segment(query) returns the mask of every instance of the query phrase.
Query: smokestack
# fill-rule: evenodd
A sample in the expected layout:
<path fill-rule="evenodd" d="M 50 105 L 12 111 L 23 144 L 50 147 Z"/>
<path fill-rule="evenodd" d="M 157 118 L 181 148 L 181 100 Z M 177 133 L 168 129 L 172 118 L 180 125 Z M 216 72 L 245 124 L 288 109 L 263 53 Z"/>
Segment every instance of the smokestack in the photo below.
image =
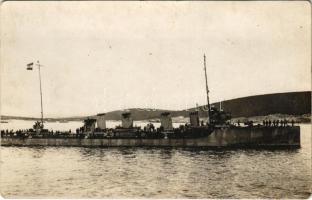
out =
<path fill-rule="evenodd" d="M 190 122 L 191 126 L 196 127 L 200 126 L 199 125 L 199 116 L 198 111 L 193 111 L 195 112 L 190 112 L 189 117 L 190 115 Z"/>
<path fill-rule="evenodd" d="M 133 126 L 133 121 L 131 117 L 131 113 L 129 112 L 125 112 L 127 113 L 122 113 L 122 127 L 125 128 L 132 128 Z"/>
<path fill-rule="evenodd" d="M 163 112 L 165 113 L 161 113 L 161 125 L 164 129 L 165 130 L 172 130 L 173 128 L 171 116 L 169 112 Z"/>
<path fill-rule="evenodd" d="M 105 115 L 107 114 L 103 113 L 99 113 L 98 115 L 97 113 L 97 127 L 100 129 L 106 129 L 106 124 Z"/>
<path fill-rule="evenodd" d="M 88 118 L 89 119 L 85 119 L 84 122 L 84 131 L 86 132 L 90 132 L 88 131 L 93 132 L 94 132 L 95 127 L 96 119 L 92 119 Z"/>

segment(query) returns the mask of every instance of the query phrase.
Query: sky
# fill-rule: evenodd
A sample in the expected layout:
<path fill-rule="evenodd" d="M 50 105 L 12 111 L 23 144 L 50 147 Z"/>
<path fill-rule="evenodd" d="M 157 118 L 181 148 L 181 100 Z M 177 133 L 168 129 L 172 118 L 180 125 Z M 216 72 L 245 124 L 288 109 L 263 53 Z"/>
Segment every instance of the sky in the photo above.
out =
<path fill-rule="evenodd" d="M 206 1 L 133 2 L 63 1 L 58 2 L 48 1 L 32 1 L 12 2 L 8 1 L 1 4 L 1 115 L 10 115 L 40 117 L 40 101 L 38 67 L 31 71 L 26 71 L 26 64 L 39 60 L 43 66 L 41 69 L 44 117 L 60 117 L 88 115 L 122 109 L 133 108 L 184 109 L 206 104 L 203 54 L 206 58 L 210 101 L 214 102 L 252 95 L 311 90 L 311 10 L 308 1 L 290 1 L 278 2 L 260 1 L 222 2 Z"/>

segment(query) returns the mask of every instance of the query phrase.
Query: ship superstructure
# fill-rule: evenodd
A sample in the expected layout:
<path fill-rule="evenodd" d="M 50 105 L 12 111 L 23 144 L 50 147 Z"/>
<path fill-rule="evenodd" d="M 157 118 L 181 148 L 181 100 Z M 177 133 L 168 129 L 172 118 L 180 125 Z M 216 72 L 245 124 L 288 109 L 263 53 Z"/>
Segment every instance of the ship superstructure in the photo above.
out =
<path fill-rule="evenodd" d="M 210 106 L 206 61 L 206 57 L 204 54 L 204 65 L 207 105 L 206 109 L 207 121 L 200 120 L 198 110 L 189 113 L 189 122 L 176 128 L 173 127 L 172 117 L 170 112 L 164 112 L 159 116 L 161 125 L 156 129 L 153 123 L 149 123 L 144 127 L 134 126 L 133 120 L 131 112 L 125 112 L 121 114 L 121 125 L 114 128 L 106 128 L 106 117 L 105 113 L 100 113 L 93 117 L 85 119 L 82 127 L 76 129 L 75 133 L 55 131 L 55 132 L 43 129 L 43 115 L 42 113 L 41 123 L 37 121 L 32 129 L 13 132 L 1 131 L 1 145 L 16 145 L 27 146 L 31 145 L 54 146 L 98 146 L 102 147 L 123 146 L 127 146 L 134 147 L 138 146 L 161 147 L 208 147 L 212 148 L 231 147 L 300 147 L 300 127 L 293 124 L 290 126 L 286 123 L 280 125 L 270 124 L 255 125 L 251 122 L 241 126 L 238 124 L 235 125 L 231 123 L 231 115 L 221 109 L 221 103 L 219 110 Z"/>

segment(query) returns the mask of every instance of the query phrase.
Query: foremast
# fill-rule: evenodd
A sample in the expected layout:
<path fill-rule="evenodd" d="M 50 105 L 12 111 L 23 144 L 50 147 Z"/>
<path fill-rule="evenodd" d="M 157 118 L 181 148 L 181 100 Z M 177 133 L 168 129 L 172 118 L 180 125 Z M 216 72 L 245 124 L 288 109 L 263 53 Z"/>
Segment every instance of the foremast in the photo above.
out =
<path fill-rule="evenodd" d="M 43 114 L 43 109 L 42 96 L 42 92 L 41 77 L 41 73 L 40 69 L 42 65 L 38 62 L 40 61 L 37 61 L 36 65 L 38 66 L 39 77 L 40 89 L 40 93 L 41 107 L 41 125 L 42 129 L 44 127 Z"/>

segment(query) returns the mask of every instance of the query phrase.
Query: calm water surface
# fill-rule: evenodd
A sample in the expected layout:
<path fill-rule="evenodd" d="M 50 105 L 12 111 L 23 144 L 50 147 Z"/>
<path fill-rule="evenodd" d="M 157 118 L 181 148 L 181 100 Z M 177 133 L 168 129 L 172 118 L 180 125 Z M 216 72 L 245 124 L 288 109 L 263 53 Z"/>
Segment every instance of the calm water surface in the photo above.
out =
<path fill-rule="evenodd" d="M 39 148 L 17 147 L 1 147 L 1 193 L 3 197 L 12 198 L 40 198 L 45 197 L 58 198 L 62 197 L 75 198 L 306 198 L 310 195 L 311 183 L 311 125 L 301 125 L 301 132 L 302 148 L 295 150 L 277 150 L 273 151 L 265 150 L 242 150 L 206 151 L 186 149 L 157 149 L 135 148 L 75 148 L 51 147 Z"/>

